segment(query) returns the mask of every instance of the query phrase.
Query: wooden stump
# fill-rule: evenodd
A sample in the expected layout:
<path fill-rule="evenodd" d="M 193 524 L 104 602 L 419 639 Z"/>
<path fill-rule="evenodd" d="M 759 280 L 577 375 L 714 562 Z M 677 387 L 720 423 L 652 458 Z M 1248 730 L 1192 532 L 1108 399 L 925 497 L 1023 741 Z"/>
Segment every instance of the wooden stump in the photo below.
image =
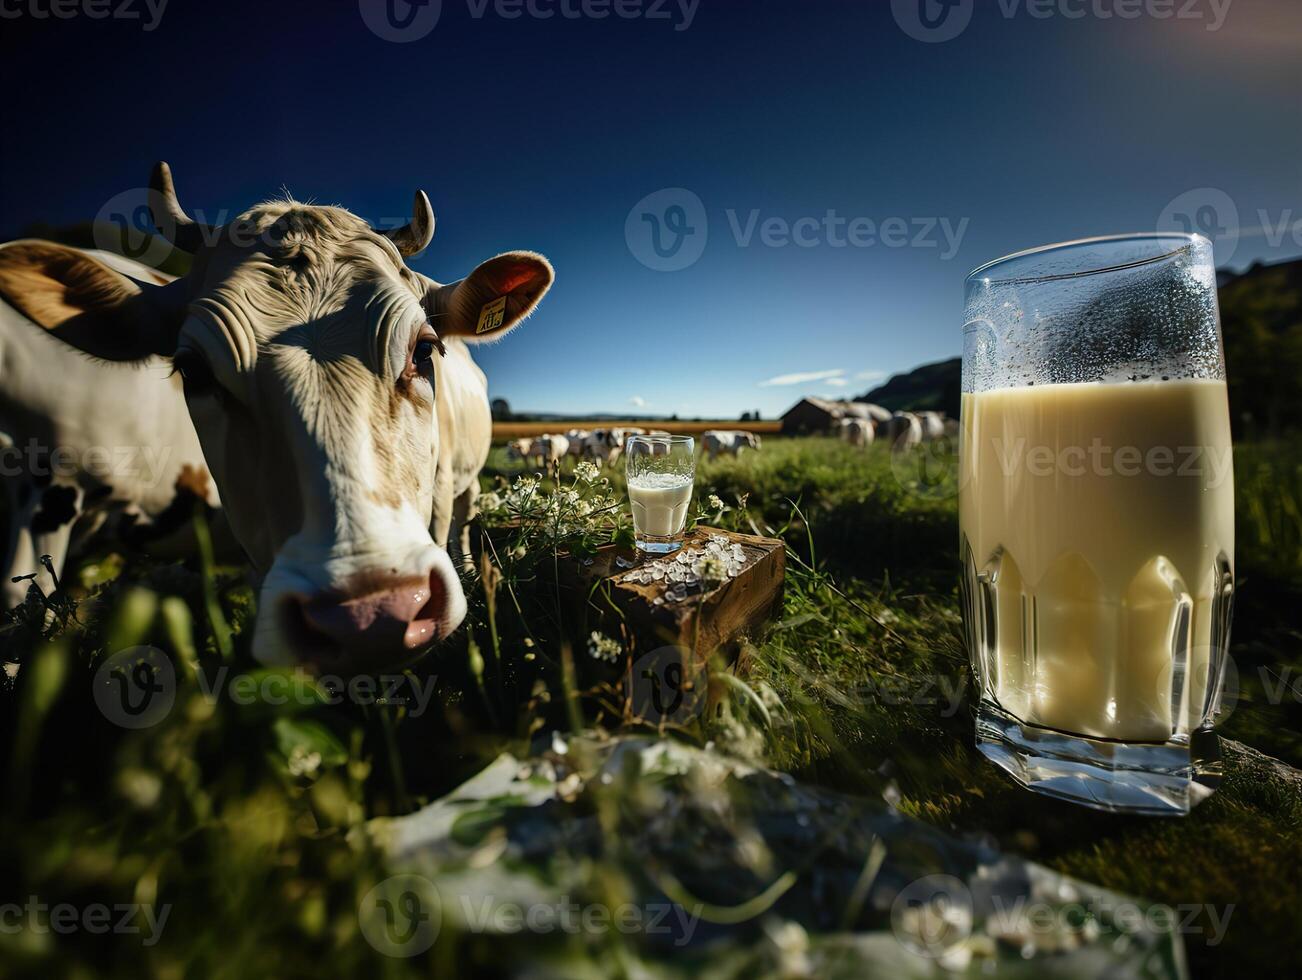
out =
<path fill-rule="evenodd" d="M 570 595 L 571 607 L 586 630 L 597 629 L 631 643 L 636 656 L 667 645 L 690 653 L 698 664 L 718 653 L 735 662 L 745 639 L 757 639 L 768 621 L 781 613 L 786 553 L 781 540 L 735 533 L 710 527 L 699 527 L 688 533 L 683 548 L 671 555 L 655 556 L 607 545 L 589 560 L 564 559 L 560 572 L 560 586 Z M 713 563 L 701 563 L 706 555 L 714 556 Z"/>

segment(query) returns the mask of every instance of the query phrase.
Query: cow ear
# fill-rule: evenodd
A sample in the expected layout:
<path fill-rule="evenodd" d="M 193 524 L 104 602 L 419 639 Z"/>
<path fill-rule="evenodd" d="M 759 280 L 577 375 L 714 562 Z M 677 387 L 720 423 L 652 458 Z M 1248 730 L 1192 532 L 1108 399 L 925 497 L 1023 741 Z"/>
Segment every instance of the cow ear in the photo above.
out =
<path fill-rule="evenodd" d="M 174 351 L 177 333 L 184 315 L 184 303 L 179 291 L 184 288 L 179 282 L 160 287 L 137 282 L 113 270 L 81 251 L 47 241 L 19 241 L 0 247 L 0 298 L 58 339 L 93 356 L 112 361 L 137 361 L 154 354 L 169 355 Z"/>
<path fill-rule="evenodd" d="M 549 262 L 540 254 L 518 251 L 499 255 L 481 264 L 466 278 L 456 283 L 432 288 L 426 300 L 426 308 L 436 331 L 443 337 L 458 336 L 469 342 L 489 341 L 501 338 L 531 313 L 553 282 L 554 272 Z"/>

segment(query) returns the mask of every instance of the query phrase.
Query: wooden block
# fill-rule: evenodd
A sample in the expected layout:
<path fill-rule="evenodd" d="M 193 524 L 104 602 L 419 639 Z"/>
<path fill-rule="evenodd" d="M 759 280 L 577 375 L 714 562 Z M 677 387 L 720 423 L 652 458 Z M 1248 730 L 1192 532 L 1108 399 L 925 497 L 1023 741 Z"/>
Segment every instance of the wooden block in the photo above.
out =
<path fill-rule="evenodd" d="M 655 556 L 607 545 L 589 560 L 563 559 L 559 584 L 567 591 L 585 629 L 598 629 L 632 643 L 635 656 L 665 645 L 690 651 L 697 662 L 706 661 L 717 651 L 734 660 L 745 638 L 758 638 L 767 622 L 781 612 L 785 569 L 785 549 L 783 541 L 699 526 L 688 534 L 681 550 L 668 556 Z M 711 551 L 728 556 L 722 563 L 726 575 L 720 580 L 704 579 L 690 569 Z M 674 588 L 683 576 L 685 588 Z"/>

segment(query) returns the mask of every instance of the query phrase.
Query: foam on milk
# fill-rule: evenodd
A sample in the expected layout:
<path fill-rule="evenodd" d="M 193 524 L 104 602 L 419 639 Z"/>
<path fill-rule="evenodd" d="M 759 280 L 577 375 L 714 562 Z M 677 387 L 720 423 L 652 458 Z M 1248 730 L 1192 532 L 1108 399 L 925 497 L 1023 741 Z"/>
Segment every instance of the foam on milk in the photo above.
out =
<path fill-rule="evenodd" d="M 679 474 L 650 472 L 641 474 L 627 482 L 635 530 L 639 534 L 658 537 L 674 536 L 683 531 L 692 494 L 693 478 Z"/>

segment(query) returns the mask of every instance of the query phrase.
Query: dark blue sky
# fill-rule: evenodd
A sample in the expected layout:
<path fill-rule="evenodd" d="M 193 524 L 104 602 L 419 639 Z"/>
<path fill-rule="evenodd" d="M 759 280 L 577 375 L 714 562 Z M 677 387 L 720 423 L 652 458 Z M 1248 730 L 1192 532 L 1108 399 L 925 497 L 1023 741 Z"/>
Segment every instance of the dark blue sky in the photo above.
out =
<path fill-rule="evenodd" d="M 456 279 L 500 249 L 535 248 L 553 259 L 558 283 L 533 320 L 498 346 L 478 352 L 494 393 L 521 409 L 726 415 L 757 407 L 772 416 L 803 394 L 861 393 L 886 374 L 958 353 L 963 279 L 970 267 L 1013 250 L 1077 236 L 1153 229 L 1183 213 L 1222 229 L 1217 260 L 1237 266 L 1302 254 L 1302 2 L 1287 0 L 1040 0 L 982 0 L 960 0 L 949 17 L 971 19 L 955 39 L 928 44 L 909 36 L 920 0 L 699 0 L 688 23 L 681 0 L 659 7 L 669 18 L 563 16 L 583 0 L 532 0 L 542 20 L 505 0 L 442 0 L 437 26 L 410 44 L 385 41 L 368 27 L 358 2 L 168 2 L 152 31 L 139 20 L 38 19 L 50 0 L 2 0 L 22 17 L 2 19 L 5 147 L 0 157 L 0 230 L 7 238 L 32 221 L 63 223 L 93 218 L 113 196 L 143 184 L 155 158 L 171 162 L 183 203 L 193 211 L 233 213 L 286 187 L 298 198 L 341 204 L 374 221 L 405 214 L 416 186 L 429 191 L 439 222 L 433 246 L 413 265 L 440 280 Z M 633 212 L 636 203 L 663 188 L 684 188 Z M 650 247 L 656 221 L 667 253 L 661 260 Z M 623 0 L 625 12 L 644 11 L 657 0 Z"/>

